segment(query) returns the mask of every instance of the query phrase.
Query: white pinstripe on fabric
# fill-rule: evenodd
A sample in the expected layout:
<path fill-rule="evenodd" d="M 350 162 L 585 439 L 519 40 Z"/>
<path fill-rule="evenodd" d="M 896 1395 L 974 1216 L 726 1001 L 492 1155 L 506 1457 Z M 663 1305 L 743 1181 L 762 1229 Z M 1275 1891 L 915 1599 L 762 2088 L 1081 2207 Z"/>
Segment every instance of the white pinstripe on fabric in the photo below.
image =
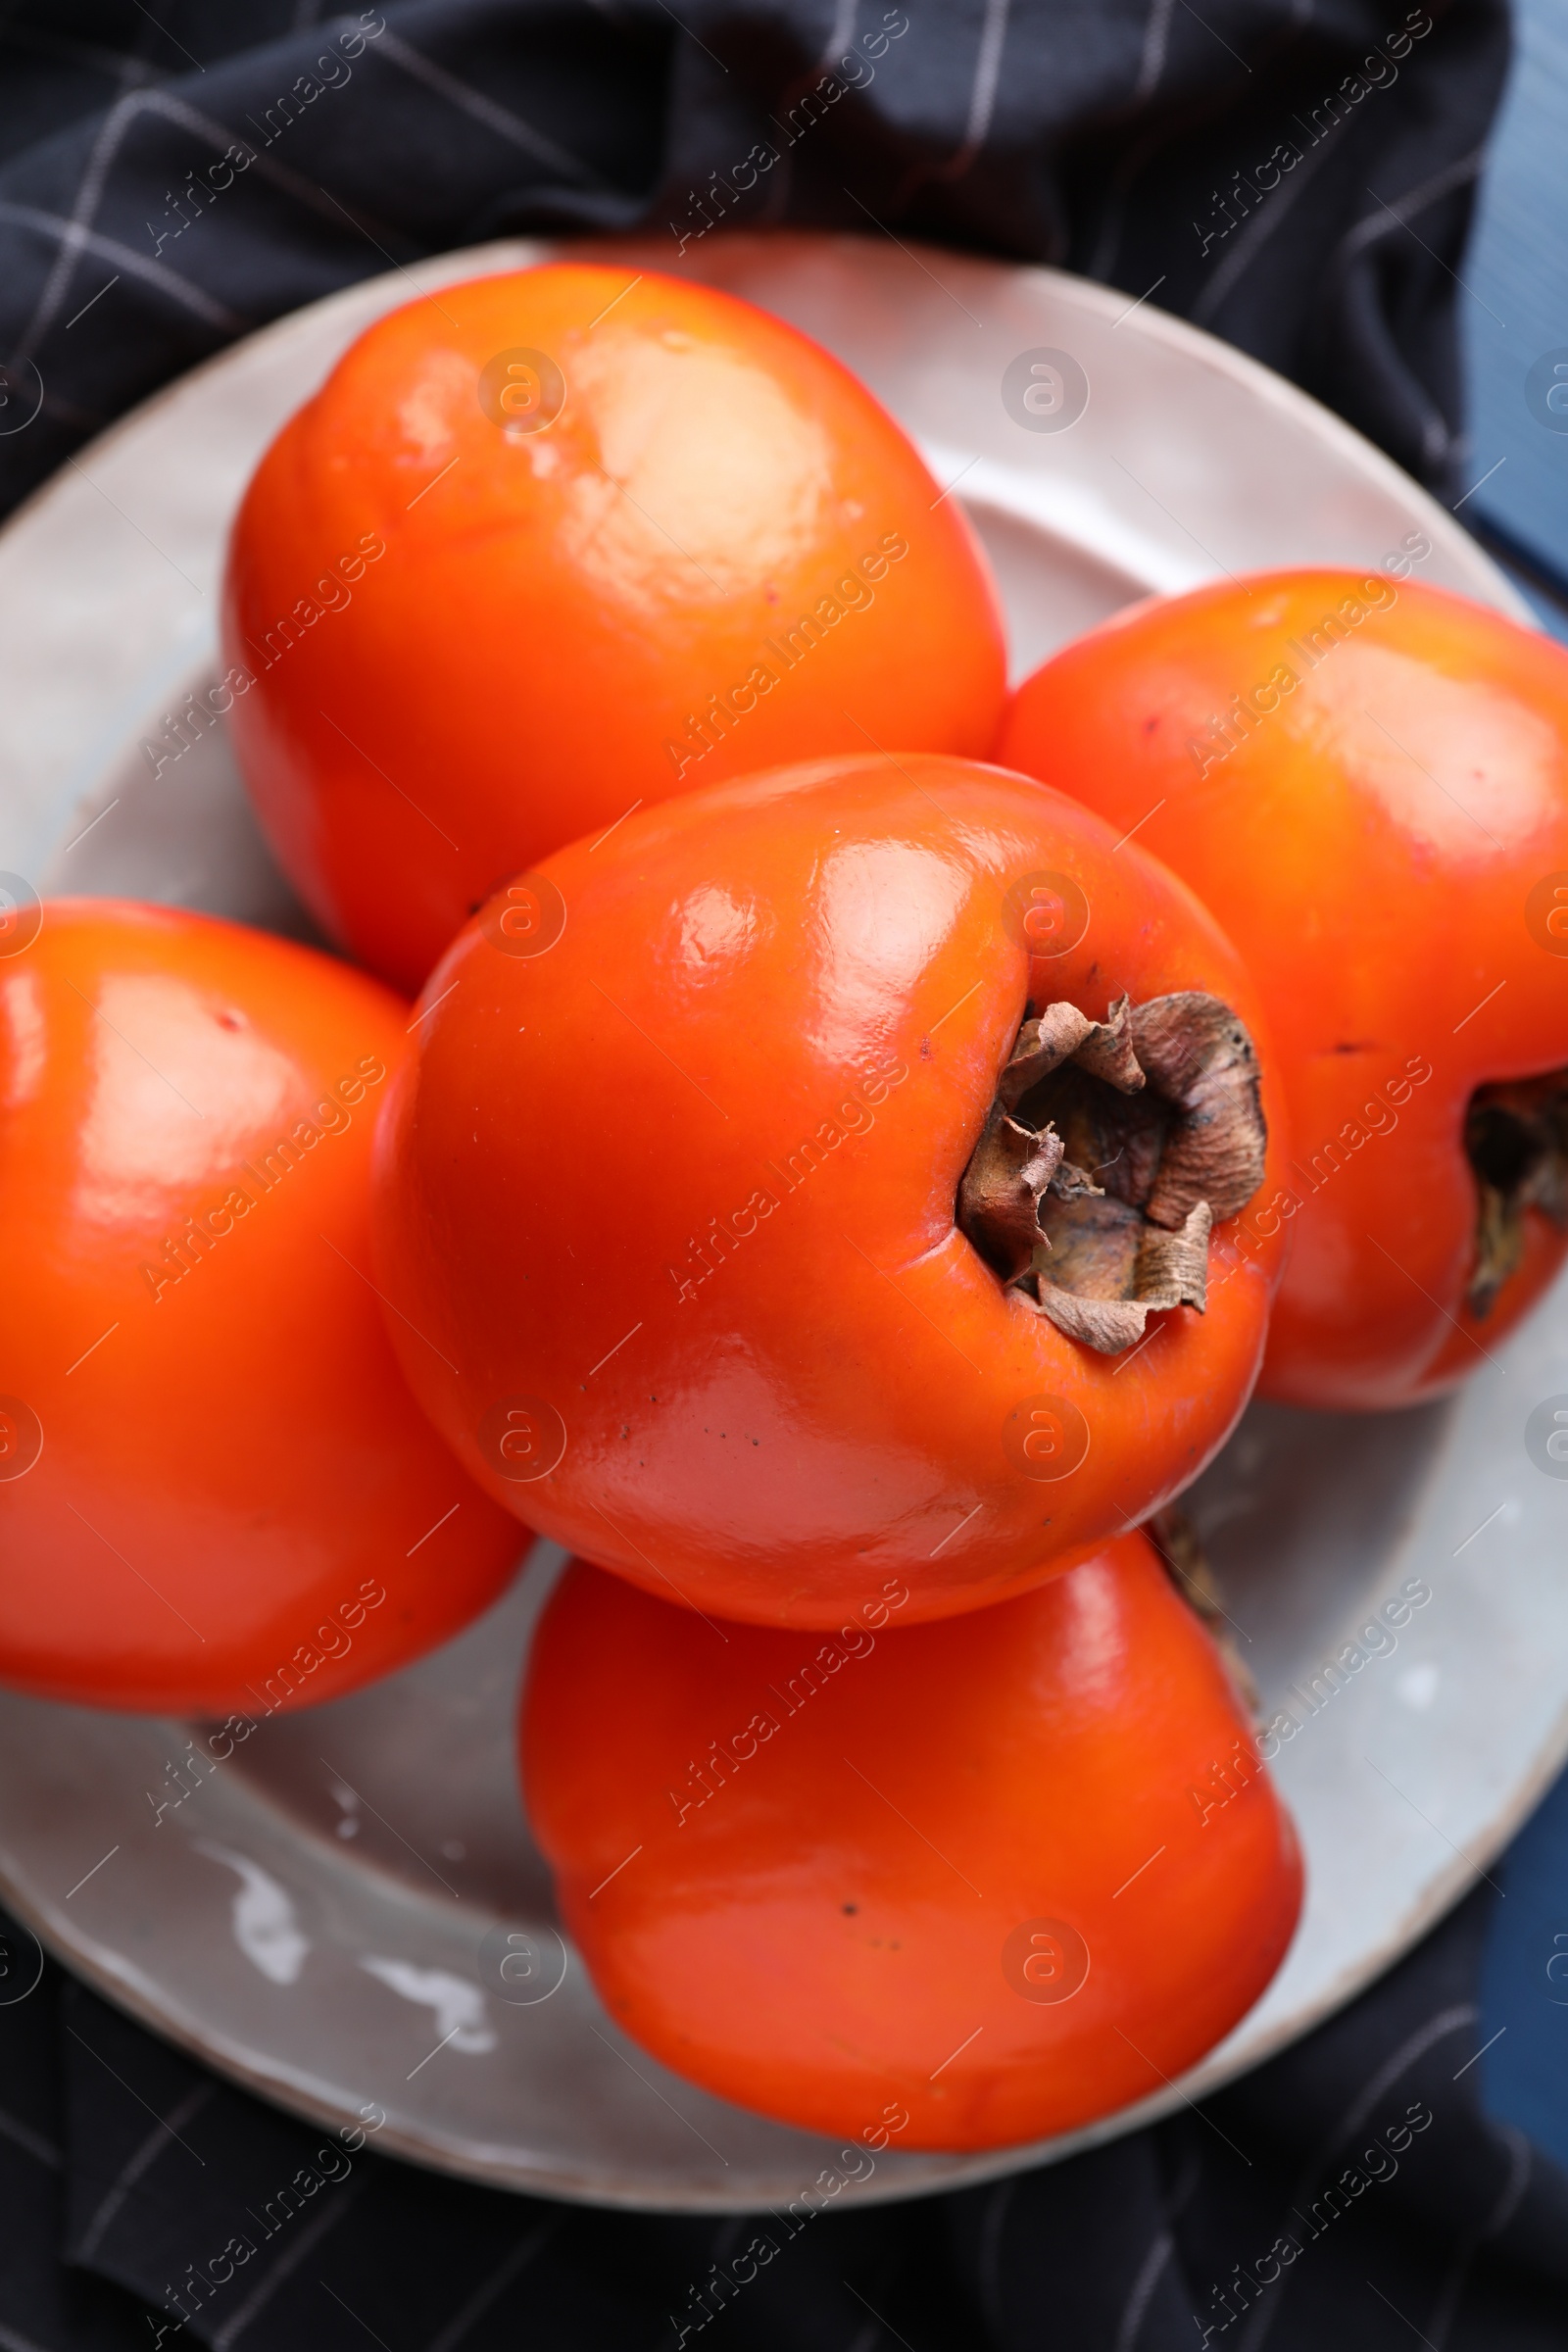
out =
<path fill-rule="evenodd" d="M 1428 2336 L 1435 2352 L 1446 2352 L 1446 2341 L 1477 2253 L 1507 2227 L 1523 2198 L 1533 2171 L 1534 2151 L 1529 2141 L 1515 2127 L 1504 2123 L 1497 2128 L 1509 2145 L 1509 2172 L 1490 2214 L 1477 2230 L 1464 2241 L 1446 2278 L 1422 2333 Z"/>
<path fill-rule="evenodd" d="M 0 2352 L 50 2352 L 47 2348 L 0 2324 Z"/>
<path fill-rule="evenodd" d="M 1324 271 L 1324 282 L 1344 271 L 1363 248 L 1395 230 L 1480 172 L 1484 152 L 1477 149 L 1394 204 L 1360 220 L 1341 241 L 1329 257 Z M 1285 202 L 1265 202 L 1240 233 L 1238 245 L 1216 271 L 1214 280 L 1189 314 L 1194 323 L 1206 323 L 1287 212 L 1298 191 L 1333 144 L 1332 130 L 1292 173 L 1288 184 L 1276 192 Z M 1342 117 L 1334 128 L 1355 118 Z"/>
<path fill-rule="evenodd" d="M 47 278 L 32 318 L 11 357 L 14 362 L 31 358 L 36 345 L 62 304 L 79 254 L 85 248 L 114 160 L 125 132 L 151 93 L 139 90 L 118 100 L 108 113 L 87 159 L 72 215 L 62 223 L 59 254 Z"/>
<path fill-rule="evenodd" d="M 1237 234 L 1235 245 L 1216 266 L 1212 276 L 1188 315 L 1195 323 L 1206 323 L 1293 208 L 1296 201 L 1335 146 L 1335 132 L 1351 117 L 1337 119 L 1332 128 L 1262 203 Z"/>
<path fill-rule="evenodd" d="M 835 0 L 835 12 L 825 44 L 817 60 L 819 70 L 828 70 L 833 62 L 844 55 L 854 37 L 859 0 Z"/>
<path fill-rule="evenodd" d="M 1121 237 L 1126 196 L 1143 166 L 1161 144 L 1166 134 L 1158 130 L 1135 144 L 1119 165 L 1110 185 L 1108 200 L 1094 252 L 1087 266 L 1088 276 L 1110 282 Z M 1148 105 L 1163 75 L 1168 50 L 1169 30 L 1175 0 L 1151 0 L 1138 70 L 1127 103 L 1127 115 L 1134 120 Z"/>
<path fill-rule="evenodd" d="M 550 2214 L 518 2242 L 425 2347 L 425 2352 L 456 2352 L 466 2334 L 518 2275 L 559 2230 L 565 2218 L 564 2213 Z"/>
<path fill-rule="evenodd" d="M 1357 251 L 1397 227 L 1405 226 L 1445 195 L 1477 178 L 1485 161 L 1485 148 L 1475 149 L 1391 204 L 1383 204 L 1377 213 L 1366 218 L 1347 233 L 1331 258 L 1331 265 L 1342 258 L 1352 259 Z"/>
<path fill-rule="evenodd" d="M 113 239 L 95 232 L 84 232 L 77 238 L 77 251 L 89 253 L 150 282 L 214 326 L 232 336 L 244 331 L 249 323 L 179 274 Z M 63 239 L 73 225 L 65 217 L 0 199 L 0 220 L 33 228 L 43 235 Z M 31 354 L 20 348 L 10 364 L 19 365 Z"/>
<path fill-rule="evenodd" d="M 227 335 L 238 335 L 250 323 L 174 270 L 113 240 L 97 236 L 92 227 L 115 162 L 134 122 L 141 116 L 159 117 L 193 130 L 222 152 L 230 143 L 250 148 L 261 174 L 296 200 L 328 219 L 334 215 L 317 188 L 267 154 L 266 148 L 160 87 L 142 87 L 122 97 L 109 110 L 87 161 L 69 219 L 24 207 L 0 212 L 0 217 L 58 235 L 61 249 L 26 328 L 10 358 L 13 365 L 30 360 L 62 307 L 79 255 L 89 251 L 155 284 Z M 429 67 L 449 95 L 466 87 Z M 394 34 L 380 35 L 382 45 L 408 49 Z M 346 27 L 355 22 L 345 15 L 340 21 Z M 467 93 L 480 107 L 490 103 Z M 552 161 L 556 152 L 543 144 Z"/>
<path fill-rule="evenodd" d="M 439 67 L 390 29 L 377 37 L 376 53 L 397 66 L 457 108 L 543 163 L 588 187 L 604 184 L 591 170 L 519 118 Z"/>
<path fill-rule="evenodd" d="M 1146 28 L 1138 74 L 1131 96 L 1134 112 L 1146 104 L 1155 91 L 1162 76 L 1167 54 L 1169 30 L 1175 0 L 1152 0 Z"/>
<path fill-rule="evenodd" d="M 20 2120 L 0 2109 L 0 2135 L 11 2140 L 39 2162 L 54 2170 L 63 2170 L 64 2159 L 61 2151 Z"/>
<path fill-rule="evenodd" d="M 1117 171 L 1094 253 L 1087 266 L 1087 275 L 1109 282 L 1113 276 L 1128 194 L 1144 166 L 1166 141 L 1169 132 L 1157 127 L 1124 157 Z M 1129 99 L 1128 112 L 1133 116 L 1145 110 L 1161 82 L 1168 58 L 1169 34 L 1176 0 L 1152 0 L 1138 73 Z M 1290 0 L 1290 33 L 1296 38 L 1313 16 L 1316 0 Z M 1232 253 L 1221 266 L 1221 272 L 1241 273 Z M 1209 287 L 1202 300 L 1218 300 Z"/>
<path fill-rule="evenodd" d="M 1169 2230 L 1161 2230 L 1152 2240 L 1135 2277 L 1117 2330 L 1113 2352 L 1136 2352 L 1137 2342 L 1161 2274 L 1174 2250 L 1174 2239 Z"/>
<path fill-rule="evenodd" d="M 127 2160 L 96 2209 L 74 2259 L 85 2263 L 97 2247 L 107 2227 L 122 2204 L 130 2190 L 168 2145 L 172 2145 L 179 2131 L 206 2105 L 218 2086 L 212 2080 L 197 2083 L 154 2128 Z"/>
<path fill-rule="evenodd" d="M 978 2280 L 982 2312 L 992 2331 L 1000 2336 L 1003 2329 L 1000 2258 L 1006 2218 L 1018 2184 L 1018 2175 L 1006 2178 L 996 2186 L 987 2201 L 980 2230 Z"/>
<path fill-rule="evenodd" d="M 836 62 L 844 56 L 854 36 L 858 0 L 835 0 L 835 13 L 826 37 L 810 72 L 785 87 L 776 97 L 775 105 L 785 107 L 810 86 L 812 78 L 832 70 Z M 793 191 L 794 156 L 788 143 L 776 151 L 776 160 L 770 171 L 763 203 L 753 220 L 772 223 L 783 218 Z M 782 132 L 776 112 L 766 118 Z"/>
<path fill-rule="evenodd" d="M 1486 152 L 1479 147 L 1391 205 L 1381 205 L 1378 213 L 1355 224 L 1330 256 L 1325 272 L 1325 283 L 1340 277 L 1361 251 L 1409 223 L 1438 201 L 1479 177 Z M 1446 422 L 1432 402 L 1424 400 L 1423 450 L 1429 463 L 1436 466 L 1449 449 L 1452 438 Z"/>
<path fill-rule="evenodd" d="M 1009 14 L 1010 0 L 986 0 L 964 137 L 956 151 L 934 176 L 948 184 L 963 177 L 983 151 L 990 130 L 1000 79 L 1001 65 Z"/>
<path fill-rule="evenodd" d="M 355 2180 L 335 2202 L 315 2216 L 291 2242 L 280 2249 L 275 2260 L 253 2287 L 250 2294 L 211 2339 L 212 2352 L 231 2352 L 231 2347 L 296 2268 L 343 2219 L 359 2195 L 364 2181 Z"/>
<path fill-rule="evenodd" d="M 206 139 L 221 156 L 231 144 L 249 150 L 252 160 L 246 169 L 254 170 L 288 195 L 335 223 L 341 220 L 341 214 L 313 182 L 290 170 L 248 134 L 237 131 L 165 90 L 147 93 L 147 112 L 158 114 Z M 388 234 L 397 233 L 378 220 L 374 223 Z M 369 220 L 375 218 L 361 211 L 360 217 Z"/>
<path fill-rule="evenodd" d="M 1474 2002 L 1453 2005 L 1438 2012 L 1406 2038 L 1377 2072 L 1329 2132 L 1299 2173 L 1287 2203 L 1287 2213 L 1297 2207 L 1319 2179 L 1334 2151 L 1359 2131 L 1380 2099 L 1429 2048 L 1476 2021 L 1480 2011 Z M 1235 2352 L 1259 2352 L 1283 2304 L 1284 2292 L 1294 2273 L 1286 2268 L 1278 2281 L 1279 2293 L 1254 2305 Z"/>

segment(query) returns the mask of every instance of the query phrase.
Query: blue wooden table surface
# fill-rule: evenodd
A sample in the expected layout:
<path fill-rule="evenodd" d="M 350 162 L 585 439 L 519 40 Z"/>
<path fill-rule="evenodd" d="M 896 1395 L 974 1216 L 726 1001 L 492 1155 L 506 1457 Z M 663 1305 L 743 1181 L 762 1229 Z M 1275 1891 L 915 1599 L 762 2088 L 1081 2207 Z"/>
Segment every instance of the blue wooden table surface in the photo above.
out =
<path fill-rule="evenodd" d="M 1511 78 L 1483 177 L 1476 225 L 1460 275 L 1459 306 L 1470 400 L 1470 467 L 1460 516 L 1501 536 L 1529 568 L 1519 582 L 1556 635 L 1568 637 L 1568 0 L 1516 0 L 1516 53 Z"/>
<path fill-rule="evenodd" d="M 1459 296 L 1470 398 L 1470 470 L 1458 510 L 1509 568 L 1547 628 L 1568 644 L 1568 0 L 1516 0 L 1517 51 L 1505 104 L 1494 136 Z M 1568 2168 L 1568 1778 L 1565 1774 L 1513 1845 L 1497 1877 L 1505 1892 L 1495 1906 L 1482 1991 L 1485 2040 L 1496 2036 L 1482 2063 L 1488 2104 Z"/>

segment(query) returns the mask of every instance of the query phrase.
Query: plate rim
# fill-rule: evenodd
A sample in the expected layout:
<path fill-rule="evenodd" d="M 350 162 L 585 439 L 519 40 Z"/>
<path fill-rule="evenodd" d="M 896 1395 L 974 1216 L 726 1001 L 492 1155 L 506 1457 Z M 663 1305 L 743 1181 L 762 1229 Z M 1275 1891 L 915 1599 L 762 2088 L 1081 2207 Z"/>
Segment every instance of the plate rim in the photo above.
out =
<path fill-rule="evenodd" d="M 1238 2061 L 1214 2063 L 1212 2054 L 1158 2092 L 1050 2139 L 983 2151 L 919 2151 L 952 2162 L 957 2177 L 943 2182 L 873 2176 L 841 2191 L 846 2203 L 881 2205 L 948 2194 L 1062 2162 L 1147 2128 L 1247 2077 L 1337 2015 L 1410 1952 L 1481 1881 L 1568 1761 L 1568 1701 L 1565 1697 L 1548 1746 L 1538 1752 L 1551 1757 L 1521 1784 L 1483 1840 L 1472 1839 L 1469 1857 L 1447 1866 L 1384 1945 L 1335 1979 L 1315 2002 L 1281 2025 Z M 359 2102 L 336 2107 L 308 2088 L 285 2063 L 274 2074 L 258 2067 L 221 2031 L 206 2033 L 143 1989 L 140 1970 L 103 1954 L 91 1936 L 57 1936 L 46 1913 L 15 1888 L 0 1851 L 0 1893 L 10 1914 L 35 1936 L 48 1956 L 157 2035 L 271 2105 L 331 2131 L 361 2122 Z M 643 2188 L 568 2180 L 474 2151 L 432 2128 L 422 2134 L 395 2127 L 390 2116 L 376 2134 L 376 2153 L 490 2187 L 606 2210 L 713 2215 L 764 2212 L 767 2206 L 703 2189 L 685 2189 L 655 2201 Z"/>
<path fill-rule="evenodd" d="M 1245 388 L 1287 418 L 1293 418 L 1400 500 L 1414 499 L 1448 550 L 1475 564 L 1493 590 L 1496 608 L 1539 633 L 1540 623 L 1527 601 L 1493 557 L 1429 490 L 1339 414 L 1250 354 L 1144 297 L 1134 303 L 1141 334 Z M 238 352 L 287 338 L 307 317 L 319 319 L 338 308 L 351 309 L 367 289 L 405 275 L 415 284 L 411 302 L 427 293 L 416 273 L 431 271 L 435 288 L 563 258 L 638 250 L 655 242 L 649 232 L 576 237 L 502 237 L 368 273 L 263 323 L 163 383 L 79 447 L 82 455 L 112 448 L 168 405 L 229 366 Z M 982 275 L 1000 270 L 1024 283 L 1038 282 L 1115 328 L 1128 314 L 1121 290 L 1051 265 L 1010 262 L 918 241 L 905 247 L 913 259 L 922 254 Z M 862 232 L 779 227 L 720 230 L 713 250 L 746 246 L 778 251 L 815 247 L 881 252 L 879 242 Z M 53 498 L 74 486 L 71 461 L 65 460 L 0 522 L 0 544 L 22 523 L 34 522 Z M 666 274 L 697 276 L 671 268 Z"/>

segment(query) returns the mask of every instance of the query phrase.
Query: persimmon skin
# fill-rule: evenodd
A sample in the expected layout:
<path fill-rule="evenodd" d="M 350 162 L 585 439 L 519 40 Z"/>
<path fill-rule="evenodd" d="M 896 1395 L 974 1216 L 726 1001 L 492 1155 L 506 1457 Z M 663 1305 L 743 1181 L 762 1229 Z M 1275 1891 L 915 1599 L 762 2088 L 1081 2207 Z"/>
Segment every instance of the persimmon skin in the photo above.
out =
<path fill-rule="evenodd" d="M 891 1574 L 906 1579 L 911 1621 L 988 1604 L 1066 1566 L 1173 1493 L 1212 1457 L 1242 1410 L 1255 1377 L 1285 1226 L 1270 1209 L 1283 1147 L 1243 1217 L 1217 1225 L 1206 1315 L 1182 1307 L 1154 1319 L 1147 1344 L 1116 1358 L 1067 1339 L 1006 1288 L 954 1224 L 959 1183 L 1030 999 L 1071 998 L 1099 1019 L 1122 993 L 1207 989 L 1241 1015 L 1264 1051 L 1250 982 L 1217 928 L 1180 884 L 1059 795 L 965 760 L 869 755 L 737 780 L 629 818 L 612 842 L 573 845 L 545 863 L 538 881 L 565 927 L 546 953 L 514 955 L 496 945 L 513 910 L 504 896 L 455 942 L 438 968 L 378 1141 L 378 1275 L 389 1331 L 424 1406 L 471 1472 L 543 1533 L 665 1595 L 760 1623 L 830 1626 Z M 1074 948 L 1035 956 L 1009 891 L 1043 870 L 1088 895 L 1089 928 Z M 1062 1397 L 1090 1446 L 1066 1476 L 1045 1479 L 1016 1447 L 1040 1397 Z M 495 1434 L 510 1398 L 551 1441 L 514 1467 Z"/>
<path fill-rule="evenodd" d="M 424 1422 L 400 1377 L 369 1283 L 369 1165 L 372 1119 L 408 1045 L 406 1008 L 376 982 L 308 949 L 209 917 L 121 901 L 45 901 L 39 935 L 0 963 L 0 1226 L 7 1253 L 0 1362 L 0 1682 L 58 1700 L 134 1710 L 252 1717 L 345 1693 L 448 1638 L 503 1590 L 529 1539 L 468 1481 Z"/>
<path fill-rule="evenodd" d="M 1496 1348 L 1560 1268 L 1568 1236 L 1531 1207 L 1523 1259 L 1481 1318 L 1467 1305 L 1479 1201 L 1463 1144 L 1466 1108 L 1477 1086 L 1568 1066 L 1568 965 L 1527 924 L 1527 898 L 1538 881 L 1568 870 L 1568 656 L 1548 639 L 1445 590 L 1340 571 L 1259 574 L 1135 607 L 1063 649 L 1019 688 L 996 756 L 1080 800 L 1117 827 L 1143 819 L 1137 838 L 1192 885 L 1244 955 L 1267 1010 L 1293 1135 L 1294 1244 L 1272 1322 L 1260 1388 L 1278 1400 L 1329 1409 L 1396 1408 L 1450 1390 Z M 1228 712 L 1235 744 L 1225 752 L 1213 721 Z M 1338 616 L 1341 639 L 1323 633 L 1324 615 Z"/>
<path fill-rule="evenodd" d="M 1144 1537 L 1134 1534 L 1031 1593 L 940 1627 L 905 1629 L 895 1588 L 833 1639 L 705 1621 L 576 1562 L 546 1604 L 532 1653 L 520 1730 L 524 1797 L 568 1927 L 609 2013 L 645 2050 L 708 2090 L 800 2128 L 860 2137 L 902 2108 L 897 2148 L 983 2149 L 1069 2131 L 1156 2091 L 1194 2064 L 1241 2019 L 1276 1972 L 1298 1921 L 1302 1877 L 1296 1839 L 1215 1651 Z M 1043 2001 L 1026 1993 L 1023 1963 L 1050 1988 L 1054 1954 L 1028 1951 L 1027 1923 L 1061 1922 L 1087 1945 L 1088 1973 L 1068 1998 Z"/>
<path fill-rule="evenodd" d="M 392 313 L 366 331 L 264 456 L 234 525 L 225 589 L 223 640 L 237 694 L 229 720 L 252 799 L 283 865 L 322 924 L 361 960 L 412 993 L 476 904 L 572 838 L 602 833 L 632 807 L 742 771 L 869 744 L 984 756 L 999 723 L 1006 684 L 1001 611 L 978 541 L 901 429 L 852 373 L 798 330 L 731 295 L 650 270 L 568 262 L 469 281 Z M 512 349 L 543 352 L 562 371 L 564 405 L 540 430 L 480 406 L 481 371 Z"/>

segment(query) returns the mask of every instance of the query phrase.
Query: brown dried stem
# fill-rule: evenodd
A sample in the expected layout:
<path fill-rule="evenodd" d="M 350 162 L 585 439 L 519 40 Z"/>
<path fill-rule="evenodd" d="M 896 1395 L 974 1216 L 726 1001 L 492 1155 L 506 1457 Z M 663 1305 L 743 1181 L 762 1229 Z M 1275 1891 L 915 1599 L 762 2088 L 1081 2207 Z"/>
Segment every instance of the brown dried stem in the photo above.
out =
<path fill-rule="evenodd" d="M 1559 1070 L 1532 1080 L 1484 1085 L 1473 1095 L 1466 1119 L 1465 1148 L 1479 1188 L 1475 1259 L 1466 1300 L 1476 1317 L 1486 1317 L 1503 1284 L 1523 1260 L 1529 1209 L 1541 1211 L 1560 1230 L 1568 1230 L 1568 1070 Z"/>
<path fill-rule="evenodd" d="M 1065 1001 L 1025 1021 L 1001 1078 L 986 1127 L 959 1185 L 958 1226 L 992 1267 L 1064 1333 L 1103 1353 L 1119 1352 L 1142 1338 L 1150 1311 L 1206 1304 L 1207 1252 L 1212 1224 L 1243 1208 L 1262 1179 L 1265 1139 L 1253 1048 L 1240 1020 L 1213 998 L 1191 991 L 1132 1006 L 1124 996 L 1099 1023 Z"/>
<path fill-rule="evenodd" d="M 1261 1725 L 1262 1710 L 1260 1690 L 1235 1640 L 1236 1627 L 1225 1609 L 1220 1586 L 1194 1522 L 1175 1504 L 1167 1504 L 1152 1514 L 1142 1530 L 1156 1549 L 1177 1592 L 1200 1620 L 1219 1652 L 1223 1664 L 1243 1705 L 1255 1724 Z"/>

